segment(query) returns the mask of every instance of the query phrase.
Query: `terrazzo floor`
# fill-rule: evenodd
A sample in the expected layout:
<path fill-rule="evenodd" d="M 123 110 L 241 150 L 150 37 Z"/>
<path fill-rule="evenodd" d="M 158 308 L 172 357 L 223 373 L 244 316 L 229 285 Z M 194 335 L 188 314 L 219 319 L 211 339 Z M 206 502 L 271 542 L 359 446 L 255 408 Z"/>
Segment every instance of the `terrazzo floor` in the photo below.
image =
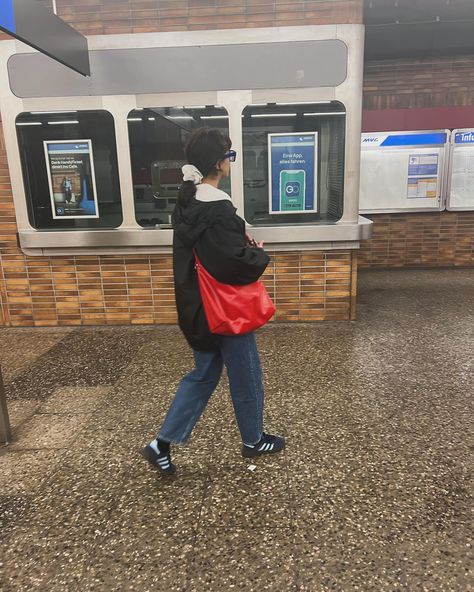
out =
<path fill-rule="evenodd" d="M 225 380 L 220 384 L 188 447 L 174 449 L 179 476 L 171 481 L 158 476 L 138 454 L 159 426 L 181 375 L 191 368 L 192 355 L 176 327 L 124 327 L 64 329 L 2 329 L 0 354 L 14 435 L 11 445 L 0 448 L 0 588 L 1 592 L 46 591 L 228 592 L 232 590 L 290 592 L 412 591 L 465 592 L 474 590 L 473 522 L 474 270 L 360 272 L 357 322 L 273 325 L 259 331 L 258 338 L 265 375 L 267 429 L 287 436 L 287 449 L 279 455 L 250 462 L 240 457 L 240 444 Z"/>

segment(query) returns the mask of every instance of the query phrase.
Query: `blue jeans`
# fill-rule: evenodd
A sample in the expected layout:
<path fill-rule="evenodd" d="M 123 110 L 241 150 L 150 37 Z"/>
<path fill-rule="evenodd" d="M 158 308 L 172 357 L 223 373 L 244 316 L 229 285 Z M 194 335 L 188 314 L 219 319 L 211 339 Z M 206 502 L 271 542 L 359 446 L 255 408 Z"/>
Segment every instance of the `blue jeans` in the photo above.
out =
<path fill-rule="evenodd" d="M 158 436 L 162 440 L 172 443 L 183 444 L 187 442 L 193 429 L 203 412 L 220 379 L 224 363 L 227 370 L 233 406 L 242 441 L 248 444 L 256 444 L 263 435 L 263 415 L 264 393 L 261 367 L 254 333 L 248 334 L 233 336 L 223 336 L 220 348 L 208 351 L 194 351 L 195 369 L 185 376 L 181 381 Z"/>

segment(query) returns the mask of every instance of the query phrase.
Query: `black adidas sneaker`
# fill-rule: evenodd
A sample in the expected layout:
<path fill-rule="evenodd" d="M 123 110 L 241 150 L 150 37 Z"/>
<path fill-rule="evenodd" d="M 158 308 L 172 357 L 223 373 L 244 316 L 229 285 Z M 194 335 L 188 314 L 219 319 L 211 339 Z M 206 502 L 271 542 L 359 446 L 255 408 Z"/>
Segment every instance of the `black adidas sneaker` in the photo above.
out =
<path fill-rule="evenodd" d="M 285 442 L 284 438 L 277 436 L 263 433 L 261 440 L 256 445 L 250 445 L 244 444 L 242 448 L 242 457 L 254 457 L 266 454 L 273 454 L 281 451 L 285 446 Z"/>
<path fill-rule="evenodd" d="M 176 466 L 171 461 L 169 446 L 167 450 L 160 451 L 157 440 L 155 439 L 141 451 L 142 456 L 155 468 L 159 469 L 159 472 L 165 475 L 174 475 L 176 472 Z"/>

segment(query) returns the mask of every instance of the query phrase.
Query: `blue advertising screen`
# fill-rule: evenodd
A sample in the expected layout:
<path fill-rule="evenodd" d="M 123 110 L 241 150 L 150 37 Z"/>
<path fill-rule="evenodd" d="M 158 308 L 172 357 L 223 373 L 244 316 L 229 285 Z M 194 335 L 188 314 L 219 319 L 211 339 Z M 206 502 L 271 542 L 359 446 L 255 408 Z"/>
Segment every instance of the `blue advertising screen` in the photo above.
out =
<path fill-rule="evenodd" d="M 299 135 L 294 133 L 282 134 L 268 134 L 269 169 L 269 213 L 275 214 L 308 213 L 317 213 L 317 164 L 318 132 L 312 132 Z"/>

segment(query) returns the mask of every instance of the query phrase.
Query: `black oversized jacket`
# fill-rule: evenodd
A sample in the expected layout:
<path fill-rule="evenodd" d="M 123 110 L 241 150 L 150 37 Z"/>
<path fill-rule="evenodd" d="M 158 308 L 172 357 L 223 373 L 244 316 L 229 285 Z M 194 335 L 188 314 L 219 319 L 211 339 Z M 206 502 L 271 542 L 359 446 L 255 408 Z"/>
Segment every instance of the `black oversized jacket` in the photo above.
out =
<path fill-rule="evenodd" d="M 236 213 L 236 209 L 229 200 L 204 202 L 193 199 L 188 206 L 184 208 L 177 206 L 173 214 L 172 220 L 174 232 L 173 239 L 173 264 L 176 300 L 179 325 L 191 347 L 196 350 L 208 350 L 219 346 L 220 336 L 210 333 L 204 311 L 199 289 L 193 253 L 195 249 L 202 264 L 213 277 L 223 283 L 241 285 L 256 281 L 264 271 L 270 259 L 263 249 L 248 246 L 245 236 L 245 223 Z"/>

